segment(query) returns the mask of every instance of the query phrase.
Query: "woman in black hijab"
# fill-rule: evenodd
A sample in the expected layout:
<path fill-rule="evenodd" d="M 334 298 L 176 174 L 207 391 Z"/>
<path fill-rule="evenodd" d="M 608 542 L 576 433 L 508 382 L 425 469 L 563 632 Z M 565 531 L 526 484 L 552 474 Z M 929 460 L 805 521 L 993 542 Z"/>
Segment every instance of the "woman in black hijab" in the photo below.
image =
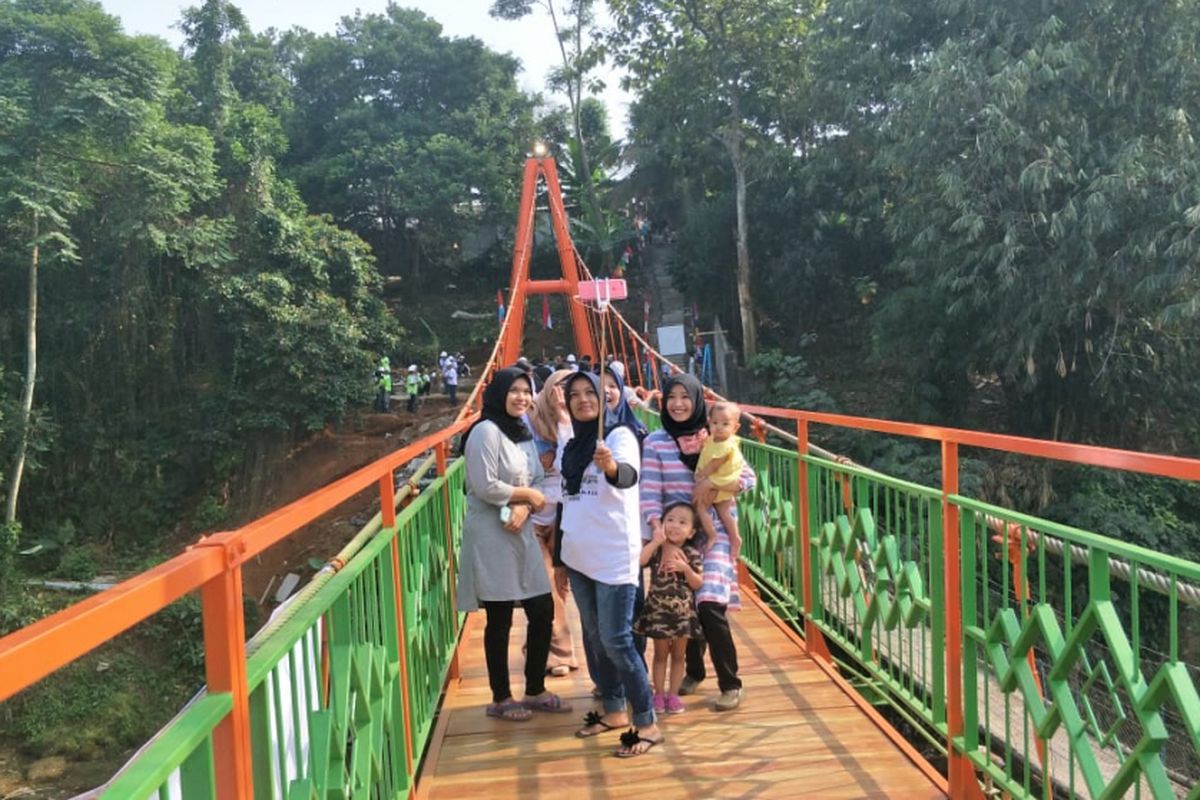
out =
<path fill-rule="evenodd" d="M 707 434 L 707 407 L 705 403 L 703 386 L 695 376 L 683 372 L 669 378 L 662 386 L 662 411 L 661 418 L 662 428 L 674 440 L 680 451 L 680 458 L 692 471 L 696 470 L 704 439 Z M 687 404 L 679 403 L 672 405 L 673 411 L 667 407 L 675 386 L 682 387 L 690 406 L 690 412 L 686 410 Z"/>
<path fill-rule="evenodd" d="M 642 543 L 638 505 L 637 470 L 640 456 L 636 433 L 628 421 L 622 421 L 606 406 L 599 377 L 581 371 L 566 381 L 565 394 L 575 436 L 564 450 L 561 469 L 564 481 L 561 562 L 566 566 L 556 569 L 556 581 L 568 579 L 577 604 L 588 653 L 589 670 L 600 691 L 604 714 L 591 712 L 575 735 L 585 739 L 632 723 L 632 728 L 622 736 L 615 755 L 622 758 L 642 756 L 664 739 L 657 725 L 652 694 L 644 662 L 635 647 L 632 625 Z M 605 419 L 603 442 L 599 435 L 599 419 Z"/>
<path fill-rule="evenodd" d="M 571 707 L 544 686 L 553 619 L 553 604 L 541 550 L 532 532 L 531 509 L 540 509 L 546 501 L 539 487 L 545 476 L 530 433 L 522 418 L 532 404 L 532 384 L 521 369 L 510 368 L 497 371 L 484 392 L 482 418 L 467 431 L 462 447 L 466 463 L 467 508 L 460 550 L 457 599 L 459 611 L 486 610 L 484 646 L 493 702 L 485 709 L 488 716 L 509 721 L 527 721 L 533 711 L 568 712 Z M 514 605 L 523 607 L 529 623 L 527 632 L 524 699 L 516 702 L 509 687 L 508 646 Z"/>
<path fill-rule="evenodd" d="M 676 374 L 665 381 L 662 388 L 662 430 L 649 434 L 643 445 L 641 507 L 643 520 L 651 531 L 660 525 L 664 509 L 678 502 L 691 504 L 708 493 L 710 501 L 715 489 L 709 480 L 696 481 L 694 474 L 707 432 L 707 413 L 703 387 L 697 378 L 688 374 Z M 706 542 L 703 583 L 696 593 L 696 601 L 705 640 L 690 640 L 687 652 L 687 673 L 680 691 L 681 695 L 693 693 L 705 676 L 703 654 L 706 641 L 716 671 L 721 694 L 714 706 L 719 712 L 738 708 L 742 700 L 742 682 L 738 675 L 737 653 L 727 618 L 727 611 L 740 607 L 737 573 L 728 536 L 718 518 L 714 524 L 718 534 L 716 542 Z M 753 488 L 757 477 L 748 465 L 743 471 L 740 486 L 741 492 Z"/>

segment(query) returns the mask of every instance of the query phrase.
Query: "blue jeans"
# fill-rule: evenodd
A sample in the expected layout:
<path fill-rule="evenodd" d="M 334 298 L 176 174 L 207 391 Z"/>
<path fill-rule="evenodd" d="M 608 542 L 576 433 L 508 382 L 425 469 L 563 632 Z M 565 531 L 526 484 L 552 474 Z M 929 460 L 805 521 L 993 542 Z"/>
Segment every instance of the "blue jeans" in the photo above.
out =
<path fill-rule="evenodd" d="M 572 569 L 568 573 L 579 612 L 587 651 L 589 671 L 601 692 L 605 713 L 624 711 L 628 702 L 633 727 L 651 726 L 655 720 L 652 695 L 645 664 L 634 645 L 632 622 L 636 585 L 612 585 L 600 582 Z"/>

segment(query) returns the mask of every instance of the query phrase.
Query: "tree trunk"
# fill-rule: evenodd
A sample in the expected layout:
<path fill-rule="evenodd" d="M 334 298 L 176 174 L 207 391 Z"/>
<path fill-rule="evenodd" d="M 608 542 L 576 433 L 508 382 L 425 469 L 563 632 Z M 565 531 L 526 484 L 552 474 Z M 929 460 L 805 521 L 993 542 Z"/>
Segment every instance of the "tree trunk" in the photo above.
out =
<path fill-rule="evenodd" d="M 36 373 L 36 335 L 37 319 L 40 216 L 39 211 L 34 211 L 32 223 L 33 241 L 29 272 L 26 360 L 26 373 L 22 396 L 20 415 L 18 422 L 19 438 L 7 499 L 5 523 L 10 524 L 15 521 L 18 497 L 24 469 L 29 438 Z"/>
<path fill-rule="evenodd" d="M 750 262 L 748 247 L 748 224 L 746 212 L 746 174 L 741 131 L 728 131 L 723 138 L 729 153 L 735 177 L 736 217 L 736 238 L 738 303 L 741 321 L 744 365 L 748 365 L 757 353 L 757 330 L 751 291 Z"/>

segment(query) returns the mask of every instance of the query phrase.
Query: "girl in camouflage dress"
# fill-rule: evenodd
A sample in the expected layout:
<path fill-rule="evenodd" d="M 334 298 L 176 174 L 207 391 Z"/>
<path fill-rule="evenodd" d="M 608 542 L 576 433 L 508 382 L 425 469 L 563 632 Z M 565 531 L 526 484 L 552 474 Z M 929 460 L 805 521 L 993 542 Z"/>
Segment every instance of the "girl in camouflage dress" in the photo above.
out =
<path fill-rule="evenodd" d="M 634 625 L 634 632 L 652 639 L 654 643 L 652 671 L 655 710 L 660 713 L 679 714 L 686 710 L 678 692 L 684 675 L 687 642 L 702 635 L 695 601 L 695 590 L 702 586 L 703 556 L 695 541 L 698 530 L 698 516 L 692 505 L 680 502 L 668 506 L 663 514 L 661 526 L 655 527 L 651 540 L 643 547 L 640 563 L 651 568 L 650 589 L 643 608 Z"/>

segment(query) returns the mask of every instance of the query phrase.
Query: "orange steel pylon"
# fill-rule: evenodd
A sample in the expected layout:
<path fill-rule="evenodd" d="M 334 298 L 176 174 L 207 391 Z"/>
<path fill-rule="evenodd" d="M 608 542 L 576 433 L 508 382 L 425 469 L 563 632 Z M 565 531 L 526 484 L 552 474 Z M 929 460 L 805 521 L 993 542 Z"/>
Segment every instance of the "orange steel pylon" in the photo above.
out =
<path fill-rule="evenodd" d="M 504 328 L 498 360 L 500 364 L 512 363 L 520 354 L 528 296 L 548 294 L 559 294 L 565 296 L 570 316 L 577 355 L 596 356 L 591 329 L 584 305 L 578 299 L 578 285 L 581 278 L 581 269 L 570 235 L 567 217 L 555 161 L 549 157 L 531 157 L 526 160 L 523 185 L 519 209 L 509 291 L 508 317 L 510 323 Z M 551 221 L 563 277 L 557 280 L 531 280 L 529 274 L 532 251 L 538 181 L 544 179 Z"/>

